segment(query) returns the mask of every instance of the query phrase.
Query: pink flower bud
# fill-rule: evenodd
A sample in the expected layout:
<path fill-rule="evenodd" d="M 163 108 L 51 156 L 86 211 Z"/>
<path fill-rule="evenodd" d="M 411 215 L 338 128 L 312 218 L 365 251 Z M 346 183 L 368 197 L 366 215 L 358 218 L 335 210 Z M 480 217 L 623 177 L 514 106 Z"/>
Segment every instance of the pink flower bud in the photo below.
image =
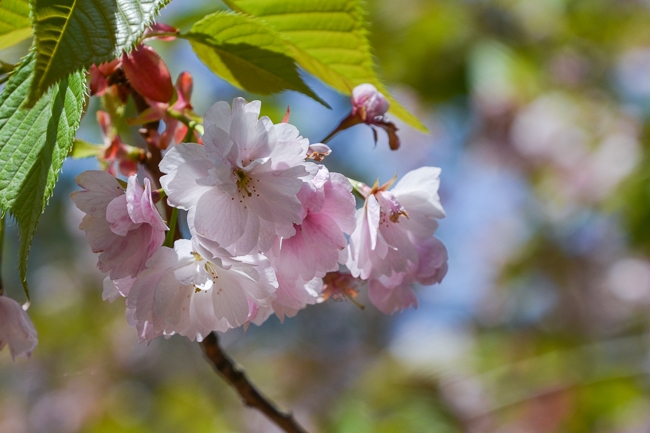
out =
<path fill-rule="evenodd" d="M 139 45 L 127 56 L 125 53 L 122 57 L 122 67 L 129 82 L 135 91 L 147 98 L 159 102 L 169 102 L 173 95 L 174 90 L 169 70 L 162 59 L 151 47 L 144 45 Z"/>
<path fill-rule="evenodd" d="M 16 356 L 22 356 L 29 357 L 37 344 L 37 338 L 36 331 L 32 322 L 29 317 L 20 304 L 14 300 L 5 296 L 0 296 L 0 351 L 8 344 L 10 353 L 14 362 Z"/>
<path fill-rule="evenodd" d="M 376 120 L 381 119 L 388 110 L 389 104 L 384 95 L 377 90 L 376 87 L 371 84 L 362 84 L 353 88 L 351 100 L 353 107 L 352 115 L 358 115 L 366 123 L 374 123 Z"/>
<path fill-rule="evenodd" d="M 307 158 L 312 159 L 318 162 L 322 161 L 327 156 L 331 153 L 331 149 L 327 145 L 320 143 L 315 143 L 310 145 L 307 151 Z"/>

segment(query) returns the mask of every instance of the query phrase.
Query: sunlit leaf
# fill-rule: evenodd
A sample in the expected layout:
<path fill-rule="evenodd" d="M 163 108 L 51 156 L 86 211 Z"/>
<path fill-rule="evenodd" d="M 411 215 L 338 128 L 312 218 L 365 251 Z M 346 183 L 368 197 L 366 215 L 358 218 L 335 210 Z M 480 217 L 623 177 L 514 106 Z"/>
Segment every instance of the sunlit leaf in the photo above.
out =
<path fill-rule="evenodd" d="M 298 72 L 297 67 L 283 38 L 261 21 L 255 18 L 229 12 L 218 12 L 207 16 L 196 23 L 185 37 L 189 40 L 198 57 L 215 73 L 237 87 L 254 93 L 266 95 L 289 89 L 303 93 L 326 105 L 304 82 Z"/>
<path fill-rule="evenodd" d="M 349 95 L 354 87 L 363 83 L 371 83 L 387 96 L 391 104 L 390 112 L 409 124 L 423 131 L 427 130 L 423 124 L 397 101 L 390 96 L 376 75 L 368 41 L 363 10 L 358 0 L 297 0 L 293 1 L 277 0 L 260 1 L 256 0 L 226 0 L 227 4 L 234 10 L 261 18 L 282 35 L 289 44 L 292 50 L 291 54 L 303 68 L 340 92 Z"/>
<path fill-rule="evenodd" d="M 29 15 L 30 8 L 28 0 L 2 0 L 0 3 L 0 50 L 10 47 L 30 37 L 32 33 L 32 27 Z"/>
<path fill-rule="evenodd" d="M 40 216 L 52 192 L 65 158 L 71 149 L 75 133 L 79 125 L 85 100 L 85 71 L 79 71 L 62 80 L 45 93 L 41 99 L 30 109 L 21 107 L 29 91 L 36 62 L 35 54 L 31 53 L 11 77 L 0 96 L 0 208 L 3 214 L 8 212 L 17 220 L 21 241 L 19 256 L 19 267 L 21 279 L 26 288 L 26 273 L 27 259 L 32 238 Z"/>
<path fill-rule="evenodd" d="M 169 0 L 35 0 L 33 12 L 34 16 L 34 29 L 36 40 L 36 65 L 27 103 L 32 106 L 48 88 L 72 72 L 113 59 L 133 46 L 142 35 L 146 27 L 157 13 Z"/>

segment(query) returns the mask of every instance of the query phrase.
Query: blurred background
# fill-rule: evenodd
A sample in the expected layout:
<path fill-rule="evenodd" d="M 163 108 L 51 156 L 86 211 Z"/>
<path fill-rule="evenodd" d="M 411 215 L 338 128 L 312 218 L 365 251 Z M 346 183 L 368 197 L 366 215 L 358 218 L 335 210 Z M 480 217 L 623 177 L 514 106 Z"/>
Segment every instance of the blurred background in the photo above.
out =
<path fill-rule="evenodd" d="M 370 433 L 415 432 L 650 432 L 650 121 L 650 0 L 368 0 L 370 36 L 380 74 L 398 99 L 419 116 L 432 132 L 426 136 L 397 121 L 403 148 L 391 153 L 384 134 L 375 148 L 370 130 L 362 124 L 340 134 L 331 143 L 334 153 L 324 161 L 330 169 L 369 183 L 387 180 L 424 164 L 442 167 L 441 199 L 447 213 L 437 234 L 449 248 L 449 272 L 442 285 L 418 288 L 420 308 L 391 316 L 382 315 L 369 302 L 362 288 L 359 301 L 369 307 L 362 311 L 350 302 L 328 302 L 307 308 L 283 324 L 273 317 L 260 327 L 232 331 L 221 338 L 226 350 L 244 367 L 254 382 L 282 407 L 293 410 L 298 420 L 312 432 Z M 68 160 L 36 235 L 30 260 L 31 314 L 40 336 L 32 359 L 13 362 L 6 350 L 0 354 L 0 433 L 217 432 L 278 432 L 259 414 L 243 407 L 234 391 L 211 370 L 198 345 L 178 336 L 141 345 L 125 321 L 123 301 L 101 302 L 101 274 L 79 226 L 81 215 L 68 199 L 75 174 L 98 166 L 95 160 Z M 306 77 L 320 95 L 334 107 L 331 111 L 296 93 L 263 99 L 263 111 L 278 123 L 289 104 L 292 122 L 313 142 L 319 141 L 350 111 L 349 100 Z M 243 94 L 213 76 L 196 58 L 185 41 L 154 43 L 175 76 L 184 69 L 194 74 L 194 107 L 200 115 L 213 103 Z M 174 2 L 163 10 L 160 21 L 186 29 L 203 15 L 224 6 L 214 1 Z M 4 248 L 3 276 L 8 295 L 24 301 L 16 270 L 17 233 L 10 229 Z M 95 116 L 99 101 L 92 100 L 78 137 L 101 144 Z M 0 54 L 4 61 L 17 61 L 30 42 Z M 122 124 L 123 141 L 136 145 L 140 138 Z"/>

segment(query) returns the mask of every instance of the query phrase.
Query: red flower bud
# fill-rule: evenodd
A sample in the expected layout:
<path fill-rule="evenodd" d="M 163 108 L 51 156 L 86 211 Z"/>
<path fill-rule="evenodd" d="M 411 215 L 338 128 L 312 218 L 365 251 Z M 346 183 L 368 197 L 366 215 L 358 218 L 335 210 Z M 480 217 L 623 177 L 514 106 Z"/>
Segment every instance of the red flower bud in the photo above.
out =
<path fill-rule="evenodd" d="M 102 96 L 105 92 L 108 86 L 107 78 L 115 72 L 121 64 L 118 58 L 112 61 L 103 63 L 98 66 L 92 65 L 89 71 L 90 79 L 90 95 Z"/>
<path fill-rule="evenodd" d="M 151 47 L 144 45 L 139 45 L 127 56 L 125 53 L 122 57 L 122 67 L 127 78 L 133 89 L 146 98 L 159 102 L 169 102 L 173 95 L 174 91 L 170 73 L 164 62 L 161 58 Z"/>

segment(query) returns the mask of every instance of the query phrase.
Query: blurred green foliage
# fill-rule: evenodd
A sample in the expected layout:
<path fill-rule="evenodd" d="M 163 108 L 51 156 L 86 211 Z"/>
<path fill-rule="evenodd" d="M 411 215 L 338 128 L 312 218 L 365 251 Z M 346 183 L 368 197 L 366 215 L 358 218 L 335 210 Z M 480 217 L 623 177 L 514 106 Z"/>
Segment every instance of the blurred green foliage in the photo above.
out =
<path fill-rule="evenodd" d="M 462 321 L 424 328 L 406 345 L 395 332 L 401 317 L 385 317 L 368 307 L 362 312 L 350 303 L 317 304 L 281 325 L 275 320 L 226 337 L 227 350 L 244 366 L 254 382 L 284 408 L 290 408 L 310 431 L 345 433 L 458 432 L 633 432 L 650 430 L 650 398 L 648 377 L 650 285 L 650 158 L 648 142 L 650 94 L 650 3 L 643 0 L 376 0 L 368 1 L 371 43 L 382 76 L 415 112 L 423 113 L 434 133 L 449 126 L 443 112 L 450 107 L 463 113 L 465 134 L 459 149 L 461 164 L 477 159 L 500 173 L 511 173 L 527 185 L 523 206 L 500 227 L 486 226 L 484 231 L 495 236 L 471 241 L 494 272 Z M 33 249 L 34 306 L 29 310 L 39 332 L 39 345 L 31 360 L 12 364 L 4 352 L 0 359 L 0 432 L 273 432 L 261 416 L 245 408 L 202 359 L 198 346 L 178 337 L 138 346 L 133 330 L 126 325 L 121 301 L 109 305 L 100 300 L 101 277 L 65 199 L 73 186 L 69 179 L 60 185 L 38 231 Z M 207 7 L 188 8 L 169 21 L 186 30 L 195 20 L 218 7 L 207 1 Z M 443 166 L 443 206 L 454 202 L 453 188 L 446 184 L 456 168 Z M 275 122 L 281 118 L 286 107 L 277 102 L 264 106 Z M 472 203 L 460 209 L 480 217 L 488 210 Z M 454 248 L 454 238 L 442 238 L 458 256 L 471 253 Z M 470 268 L 454 268 L 453 254 L 450 274 L 478 272 Z M 524 234 L 514 243 L 509 236 L 520 225 Z M 423 307 L 408 318 L 434 313 Z M 17 280 L 7 289 L 19 294 Z M 58 255 L 47 254 L 56 244 Z M 414 136 L 405 125 L 404 136 Z M 463 218 L 450 213 L 448 220 Z"/>

